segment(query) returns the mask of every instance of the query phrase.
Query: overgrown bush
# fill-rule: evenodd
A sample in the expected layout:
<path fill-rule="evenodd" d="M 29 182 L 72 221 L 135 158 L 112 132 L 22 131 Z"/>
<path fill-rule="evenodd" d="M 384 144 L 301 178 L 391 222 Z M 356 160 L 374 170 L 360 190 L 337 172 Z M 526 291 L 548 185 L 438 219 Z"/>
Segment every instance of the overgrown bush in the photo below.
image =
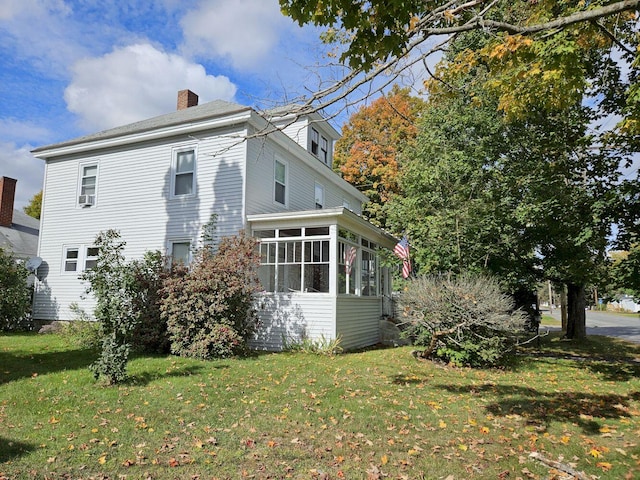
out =
<path fill-rule="evenodd" d="M 165 281 L 161 306 L 161 317 L 166 320 L 171 344 L 171 352 L 178 355 L 204 359 L 213 358 L 222 358 L 241 353 L 245 350 L 247 341 L 256 329 L 256 318 L 252 296 L 257 290 L 257 269 L 259 258 L 255 240 L 242 233 L 236 236 L 223 238 L 215 252 L 209 246 L 198 251 L 190 269 L 180 265 L 174 267 L 171 277 Z"/>
<path fill-rule="evenodd" d="M 517 341 L 517 333 L 522 330 L 526 318 L 519 310 L 513 311 L 513 299 L 501 291 L 499 284 L 495 279 L 482 275 L 462 274 L 457 276 L 450 275 L 424 276 L 410 280 L 401 295 L 399 305 L 406 329 L 404 333 L 412 338 L 415 345 L 427 347 L 419 354 L 426 358 L 437 358 L 453 364 L 477 367 L 494 366 L 500 363 L 508 353 L 512 352 Z"/>
<path fill-rule="evenodd" d="M 21 264 L 16 262 L 12 254 L 0 247 L 0 331 L 8 331 L 25 330 L 30 328 L 30 317 L 31 291 L 27 284 L 28 270 Z"/>
<path fill-rule="evenodd" d="M 164 280 L 167 276 L 165 259 L 160 251 L 148 251 L 141 260 L 133 260 L 129 265 L 133 279 L 133 287 L 137 294 L 133 298 L 133 307 L 136 317 L 136 321 L 131 334 L 131 343 L 134 350 L 147 353 L 169 353 L 169 338 L 166 321 L 160 316 L 160 293 Z"/>

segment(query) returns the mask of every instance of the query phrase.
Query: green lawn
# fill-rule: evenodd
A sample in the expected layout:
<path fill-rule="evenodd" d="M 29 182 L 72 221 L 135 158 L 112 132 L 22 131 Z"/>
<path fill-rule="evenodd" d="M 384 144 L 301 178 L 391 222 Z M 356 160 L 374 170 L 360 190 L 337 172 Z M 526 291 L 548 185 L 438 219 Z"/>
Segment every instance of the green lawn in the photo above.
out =
<path fill-rule="evenodd" d="M 131 382 L 117 388 L 96 384 L 86 367 L 92 360 L 91 352 L 74 350 L 61 336 L 0 335 L 0 478 L 99 479 L 323 478 L 496 479 L 555 478 L 549 466 L 528 457 L 533 452 L 590 476 L 605 478 L 640 478 L 640 378 L 639 349 L 599 336 L 579 345 L 559 340 L 557 334 L 544 338 L 540 352 L 533 346 L 505 370 L 458 369 L 413 359 L 410 348 L 374 350 L 331 357 L 297 353 L 265 354 L 246 359 L 205 362 L 172 357 L 136 357 L 130 364 Z"/>

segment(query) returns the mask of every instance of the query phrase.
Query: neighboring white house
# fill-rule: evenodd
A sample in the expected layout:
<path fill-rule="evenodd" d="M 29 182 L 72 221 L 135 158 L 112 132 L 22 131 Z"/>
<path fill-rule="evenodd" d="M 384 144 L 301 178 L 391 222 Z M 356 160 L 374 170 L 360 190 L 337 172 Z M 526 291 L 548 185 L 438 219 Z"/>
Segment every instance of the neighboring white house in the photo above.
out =
<path fill-rule="evenodd" d="M 32 309 L 36 321 L 73 320 L 70 305 L 75 302 L 89 312 L 94 301 L 83 296 L 85 285 L 77 278 L 81 272 L 95 264 L 97 250 L 92 243 L 100 231 L 117 228 L 126 244 L 124 253 L 128 259 L 139 258 L 148 250 L 157 250 L 188 261 L 190 253 L 200 240 L 202 227 L 216 213 L 218 236 L 235 235 L 242 228 L 260 239 L 262 259 L 260 277 L 265 290 L 256 300 L 262 326 L 253 343 L 256 348 L 281 349 L 284 341 L 341 337 L 343 348 L 358 348 L 378 342 L 380 317 L 390 308 L 384 299 L 389 297 L 391 281 L 378 259 L 379 248 L 393 248 L 394 239 L 358 216 L 367 197 L 332 171 L 333 145 L 339 134 L 317 114 L 301 116 L 287 115 L 284 110 L 270 112 L 271 123 L 253 109 L 220 100 L 197 106 L 197 96 L 187 90 L 179 92 L 177 112 L 33 150 L 35 156 L 46 161 L 39 250 L 42 260 Z"/>

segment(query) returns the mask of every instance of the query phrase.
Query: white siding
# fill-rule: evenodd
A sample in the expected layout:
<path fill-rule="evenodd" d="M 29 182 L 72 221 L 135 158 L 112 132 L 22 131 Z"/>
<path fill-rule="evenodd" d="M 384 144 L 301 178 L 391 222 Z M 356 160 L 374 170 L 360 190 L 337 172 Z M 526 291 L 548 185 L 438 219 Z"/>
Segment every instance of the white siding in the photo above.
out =
<path fill-rule="evenodd" d="M 293 140 L 307 151 L 308 137 L 308 119 L 305 117 L 293 122 L 289 121 L 283 122 L 276 122 L 275 125 L 280 128 L 283 133 Z"/>
<path fill-rule="evenodd" d="M 126 243 L 125 254 L 128 259 L 139 258 L 148 250 L 159 250 L 165 253 L 168 240 L 188 238 L 195 242 L 199 240 L 201 226 L 208 222 L 212 213 L 218 214 L 217 232 L 219 236 L 234 234 L 244 225 L 243 199 L 245 143 L 233 138 L 214 135 L 200 134 L 198 138 L 188 137 L 138 145 L 127 149 L 109 150 L 86 157 L 67 158 L 48 162 L 45 182 L 46 196 L 43 208 L 39 254 L 45 262 L 45 276 L 37 287 L 34 303 L 34 317 L 41 320 L 70 319 L 69 305 L 74 301 L 90 311 L 92 304 L 91 299 L 81 299 L 84 288 L 76 275 L 62 274 L 63 245 L 91 245 L 99 232 L 112 228 L 117 229 Z M 177 146 L 193 146 L 197 149 L 196 195 L 188 198 L 170 198 L 172 151 Z M 89 208 L 77 208 L 77 191 L 79 164 L 86 161 L 97 161 L 99 166 L 96 206 Z"/>
<path fill-rule="evenodd" d="M 252 139 L 248 141 L 247 180 L 247 198 L 246 202 L 247 214 L 275 213 L 277 212 L 311 210 L 315 209 L 315 182 L 323 185 L 325 189 L 325 208 L 342 206 L 345 199 L 349 201 L 351 209 L 357 214 L 361 214 L 361 207 L 360 200 L 350 194 L 296 157 L 295 155 L 264 139 Z M 274 201 L 274 161 L 276 157 L 283 159 L 288 165 L 288 179 L 287 183 L 288 197 L 288 205 L 284 206 Z M 325 169 L 331 175 L 338 175 L 314 158 L 310 159 L 318 163 L 320 168 Z"/>
<path fill-rule="evenodd" d="M 252 343 L 252 347 L 269 350 L 280 350 L 287 344 L 297 343 L 306 338 L 317 341 L 324 339 L 329 340 L 335 339 L 336 335 L 333 321 L 335 314 L 335 297 L 323 294 L 262 294 L 256 297 L 256 306 L 261 324 Z"/>
<path fill-rule="evenodd" d="M 382 302 L 381 298 L 368 298 L 344 296 L 339 296 L 337 300 L 336 317 L 336 333 L 341 339 L 341 346 L 345 349 L 349 349 L 360 348 L 376 344 L 380 338 L 380 329 L 379 325 L 382 311 Z"/>

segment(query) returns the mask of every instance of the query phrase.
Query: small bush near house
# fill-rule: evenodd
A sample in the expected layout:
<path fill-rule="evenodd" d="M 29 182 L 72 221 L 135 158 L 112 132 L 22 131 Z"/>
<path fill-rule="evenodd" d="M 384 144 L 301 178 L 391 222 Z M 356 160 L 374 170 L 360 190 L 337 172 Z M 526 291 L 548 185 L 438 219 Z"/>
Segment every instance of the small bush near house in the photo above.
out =
<path fill-rule="evenodd" d="M 426 358 L 437 358 L 453 364 L 477 367 L 495 366 L 501 362 L 509 352 L 513 351 L 517 341 L 517 332 L 522 329 L 525 319 L 521 311 L 513 311 L 513 300 L 501 291 L 498 282 L 494 279 L 483 275 L 463 274 L 458 276 L 449 275 L 427 276 L 418 277 L 408 282 L 400 298 L 400 307 L 406 327 L 405 334 L 411 337 L 416 345 L 427 347 L 420 355 Z"/>
<path fill-rule="evenodd" d="M 117 231 L 110 229 L 97 235 L 95 243 L 99 250 L 96 266 L 92 269 L 86 271 L 79 277 L 89 282 L 87 293 L 93 293 L 96 300 L 94 312 L 95 319 L 101 323 L 102 331 L 101 348 L 100 357 L 89 367 L 96 379 L 103 375 L 110 385 L 123 382 L 127 378 L 126 369 L 130 348 L 131 334 L 137 322 L 135 307 L 135 298 L 138 294 L 132 271 L 125 262 L 123 251 L 125 242 L 120 239 L 120 235 Z"/>
<path fill-rule="evenodd" d="M 236 236 L 222 239 L 216 252 L 209 248 L 200 249 L 190 270 L 183 266 L 174 267 L 171 277 L 165 281 L 161 303 L 161 316 L 166 320 L 171 343 L 171 352 L 177 355 L 204 359 L 222 358 L 241 353 L 246 349 L 246 343 L 256 328 L 256 319 L 252 296 L 257 290 L 257 268 L 259 261 L 255 240 L 242 233 Z"/>
<path fill-rule="evenodd" d="M 169 338 L 166 321 L 160 316 L 160 293 L 164 281 L 167 276 L 166 266 L 166 260 L 159 251 L 150 251 L 145 253 L 143 259 L 132 261 L 129 265 L 134 283 L 133 287 L 137 294 L 133 298 L 133 307 L 136 317 L 136 321 L 131 336 L 132 348 L 137 351 L 147 353 L 169 353 Z"/>
<path fill-rule="evenodd" d="M 75 302 L 70 305 L 70 309 L 75 316 L 72 320 L 64 323 L 59 333 L 68 340 L 73 345 L 82 349 L 98 350 L 101 346 L 103 334 L 101 322 L 95 321 Z"/>
<path fill-rule="evenodd" d="M 23 265 L 16 262 L 12 254 L 0 247 L 0 331 L 6 331 L 27 330 L 30 326 L 30 310 L 31 296 L 30 289 L 27 284 L 27 278 L 29 273 Z"/>

